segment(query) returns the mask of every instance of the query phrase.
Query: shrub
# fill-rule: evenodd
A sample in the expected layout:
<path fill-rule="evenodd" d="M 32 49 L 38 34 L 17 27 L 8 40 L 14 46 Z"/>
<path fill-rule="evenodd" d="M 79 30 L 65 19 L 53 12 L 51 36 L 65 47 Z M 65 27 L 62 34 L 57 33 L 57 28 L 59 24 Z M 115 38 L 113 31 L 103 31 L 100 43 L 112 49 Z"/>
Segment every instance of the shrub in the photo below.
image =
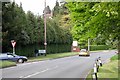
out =
<path fill-rule="evenodd" d="M 108 50 L 110 47 L 107 45 L 90 45 L 90 51 L 101 50 Z M 80 46 L 81 50 L 83 48 L 88 49 L 88 46 Z"/>
<path fill-rule="evenodd" d="M 90 48 L 91 51 L 98 50 L 108 50 L 109 48 L 109 46 L 105 45 L 91 45 Z"/>
<path fill-rule="evenodd" d="M 22 46 L 16 47 L 16 54 L 21 55 L 28 56 L 26 57 L 31 57 L 35 56 L 34 51 L 36 49 L 40 50 L 44 50 L 44 48 L 45 50 L 44 45 L 35 44 L 33 45 Z M 58 53 L 66 52 L 70 52 L 71 50 L 71 45 L 69 44 L 48 44 L 47 47 L 47 54 Z"/>

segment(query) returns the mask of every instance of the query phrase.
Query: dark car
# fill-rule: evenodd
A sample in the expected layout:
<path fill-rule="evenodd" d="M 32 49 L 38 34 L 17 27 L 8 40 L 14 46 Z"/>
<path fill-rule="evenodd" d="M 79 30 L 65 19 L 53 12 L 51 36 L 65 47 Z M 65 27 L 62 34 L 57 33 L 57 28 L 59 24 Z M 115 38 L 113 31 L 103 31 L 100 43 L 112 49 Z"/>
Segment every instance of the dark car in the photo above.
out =
<path fill-rule="evenodd" d="M 23 62 L 27 61 L 27 57 L 25 56 L 19 56 L 15 54 L 11 53 L 4 53 L 0 54 L 0 60 L 9 60 L 14 61 L 20 63 L 25 63 Z"/>

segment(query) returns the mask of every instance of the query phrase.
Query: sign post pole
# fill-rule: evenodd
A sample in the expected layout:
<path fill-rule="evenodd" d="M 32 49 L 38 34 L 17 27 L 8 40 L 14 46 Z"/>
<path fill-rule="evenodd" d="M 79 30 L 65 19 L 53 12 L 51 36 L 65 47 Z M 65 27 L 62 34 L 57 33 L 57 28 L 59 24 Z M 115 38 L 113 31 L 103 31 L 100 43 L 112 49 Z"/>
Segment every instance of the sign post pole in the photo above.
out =
<path fill-rule="evenodd" d="M 13 46 L 13 54 L 15 54 L 15 48 Z"/>
<path fill-rule="evenodd" d="M 13 49 L 13 54 L 15 54 L 15 48 L 16 42 L 13 40 L 11 40 L 11 42 Z"/>

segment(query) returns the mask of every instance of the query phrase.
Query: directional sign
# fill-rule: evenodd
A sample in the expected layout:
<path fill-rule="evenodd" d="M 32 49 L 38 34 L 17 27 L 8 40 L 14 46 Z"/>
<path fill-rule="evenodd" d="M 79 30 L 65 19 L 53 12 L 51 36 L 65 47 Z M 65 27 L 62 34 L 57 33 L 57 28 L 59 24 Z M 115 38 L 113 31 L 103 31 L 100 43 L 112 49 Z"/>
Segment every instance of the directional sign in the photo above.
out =
<path fill-rule="evenodd" d="M 46 53 L 46 50 L 39 50 L 38 54 L 39 53 Z"/>

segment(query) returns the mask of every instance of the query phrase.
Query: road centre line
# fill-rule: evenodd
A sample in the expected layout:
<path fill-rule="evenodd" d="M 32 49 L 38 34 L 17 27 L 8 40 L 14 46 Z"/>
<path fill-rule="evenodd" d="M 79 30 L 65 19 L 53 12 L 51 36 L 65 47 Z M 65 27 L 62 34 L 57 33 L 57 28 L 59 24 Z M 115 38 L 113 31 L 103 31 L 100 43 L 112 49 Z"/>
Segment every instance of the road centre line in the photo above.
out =
<path fill-rule="evenodd" d="M 36 75 L 47 71 L 50 69 L 46 69 L 40 72 L 37 72 L 24 77 L 21 78 L 28 78 Z"/>
<path fill-rule="evenodd" d="M 19 78 L 30 78 L 31 77 L 39 74 L 47 71 L 50 70 L 57 68 L 59 66 L 56 66 L 50 69 L 48 68 L 42 71 L 31 74 L 27 76 L 20 76 Z M 23 79 L 21 79 L 21 80 L 22 80 Z"/>
<path fill-rule="evenodd" d="M 23 78 L 28 78 L 32 76 L 34 76 L 42 72 L 36 72 L 36 73 L 29 75 Z"/>

